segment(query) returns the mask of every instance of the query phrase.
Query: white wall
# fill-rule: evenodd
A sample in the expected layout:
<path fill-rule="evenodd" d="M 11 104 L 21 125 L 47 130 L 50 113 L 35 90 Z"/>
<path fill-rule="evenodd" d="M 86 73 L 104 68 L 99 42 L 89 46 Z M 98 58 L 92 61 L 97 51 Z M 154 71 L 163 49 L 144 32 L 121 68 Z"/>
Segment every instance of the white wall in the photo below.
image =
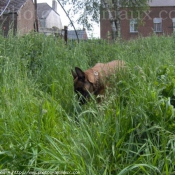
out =
<path fill-rule="evenodd" d="M 62 29 L 63 28 L 60 16 L 54 11 L 52 10 L 46 19 L 46 26 L 44 27 L 49 28 L 56 27 L 60 29 Z"/>

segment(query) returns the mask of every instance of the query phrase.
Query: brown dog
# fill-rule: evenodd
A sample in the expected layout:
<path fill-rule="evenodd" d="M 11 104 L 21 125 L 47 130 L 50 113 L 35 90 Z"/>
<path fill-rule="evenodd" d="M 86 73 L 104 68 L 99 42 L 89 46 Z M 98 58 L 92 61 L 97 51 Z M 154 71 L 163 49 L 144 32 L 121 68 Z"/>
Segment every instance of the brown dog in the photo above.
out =
<path fill-rule="evenodd" d="M 73 70 L 72 73 L 74 80 L 74 90 L 77 94 L 81 104 L 84 104 L 89 97 L 90 97 L 90 93 L 95 95 L 97 95 L 95 96 L 104 94 L 105 88 L 107 84 L 107 80 L 108 80 L 110 76 L 114 74 L 121 69 L 123 69 L 125 65 L 125 62 L 121 60 L 115 60 L 108 63 L 98 63 L 93 67 L 83 72 L 80 68 L 76 67 L 75 68 L 75 73 Z"/>

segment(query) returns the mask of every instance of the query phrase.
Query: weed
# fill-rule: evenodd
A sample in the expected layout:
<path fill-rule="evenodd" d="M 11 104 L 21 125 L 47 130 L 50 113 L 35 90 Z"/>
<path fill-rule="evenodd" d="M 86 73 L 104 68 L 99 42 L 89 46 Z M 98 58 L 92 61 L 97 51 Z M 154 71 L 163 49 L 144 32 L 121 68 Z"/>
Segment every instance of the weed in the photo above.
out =
<path fill-rule="evenodd" d="M 0 169 L 6 171 L 21 171 L 42 172 L 47 171 L 54 172 L 62 171 L 71 173 L 88 174 L 120 175 L 141 174 L 164 174 L 169 175 L 174 173 L 175 169 L 175 154 L 174 147 L 175 143 L 174 116 L 174 79 L 175 75 L 174 62 L 174 36 L 170 37 L 161 36 L 161 37 L 154 36 L 130 41 L 111 44 L 101 40 L 92 40 L 73 45 L 65 46 L 63 41 L 50 36 L 46 37 L 40 34 L 32 33 L 22 37 L 16 37 L 10 36 L 6 38 L 0 37 L 0 149 Z M 107 93 L 104 101 L 98 104 L 94 98 L 86 105 L 80 107 L 73 91 L 73 82 L 71 73 L 71 69 L 78 65 L 84 70 L 98 62 L 107 62 L 116 59 L 123 59 L 127 64 L 127 73 L 118 75 L 111 82 L 112 85 Z"/>

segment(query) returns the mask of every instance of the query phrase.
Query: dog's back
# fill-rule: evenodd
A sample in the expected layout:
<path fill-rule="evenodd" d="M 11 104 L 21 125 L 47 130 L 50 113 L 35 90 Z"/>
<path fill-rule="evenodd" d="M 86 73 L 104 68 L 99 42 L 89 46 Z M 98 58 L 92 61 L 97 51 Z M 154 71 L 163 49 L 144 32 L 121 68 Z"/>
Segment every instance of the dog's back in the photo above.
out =
<path fill-rule="evenodd" d="M 107 77 L 119 70 L 124 68 L 125 64 L 126 63 L 122 60 L 116 60 L 106 63 L 97 63 L 92 69 L 99 72 L 105 76 Z"/>

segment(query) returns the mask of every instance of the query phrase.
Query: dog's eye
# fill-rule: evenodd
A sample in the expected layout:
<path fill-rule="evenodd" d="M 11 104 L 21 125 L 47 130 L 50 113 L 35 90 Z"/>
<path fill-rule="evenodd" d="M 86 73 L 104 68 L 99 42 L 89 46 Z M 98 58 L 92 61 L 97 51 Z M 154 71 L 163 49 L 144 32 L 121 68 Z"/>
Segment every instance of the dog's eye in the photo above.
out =
<path fill-rule="evenodd" d="M 85 77 L 79 77 L 78 80 L 82 82 L 85 82 Z"/>

